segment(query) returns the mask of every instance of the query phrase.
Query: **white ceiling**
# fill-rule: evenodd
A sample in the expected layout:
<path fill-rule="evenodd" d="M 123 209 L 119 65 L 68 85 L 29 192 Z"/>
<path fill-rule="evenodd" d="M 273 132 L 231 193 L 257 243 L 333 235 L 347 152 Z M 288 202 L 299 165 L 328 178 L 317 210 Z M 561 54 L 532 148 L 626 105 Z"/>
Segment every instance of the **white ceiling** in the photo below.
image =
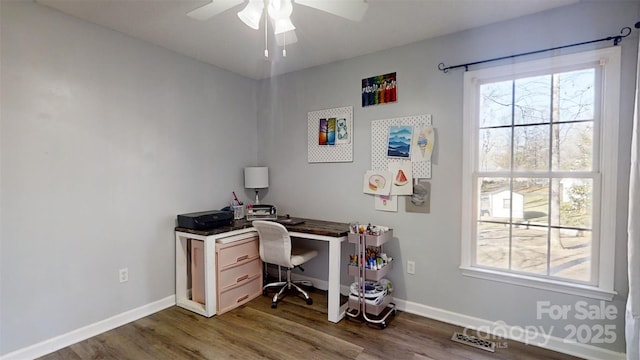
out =
<path fill-rule="evenodd" d="M 244 4 L 236 6 L 206 21 L 199 21 L 186 16 L 187 12 L 210 2 L 210 0 L 36 0 L 37 3 L 51 7 L 85 20 L 161 46 L 241 75 L 256 79 L 265 78 L 374 52 L 410 43 L 575 3 L 580 0 L 368 0 L 369 7 L 362 21 L 355 22 L 295 3 L 291 18 L 296 27 L 298 42 L 287 46 L 287 56 L 282 58 L 281 48 L 275 46 L 273 38 L 269 36 L 270 60 L 264 58 L 264 30 L 253 30 L 242 23 L 235 14 L 243 8 Z"/>

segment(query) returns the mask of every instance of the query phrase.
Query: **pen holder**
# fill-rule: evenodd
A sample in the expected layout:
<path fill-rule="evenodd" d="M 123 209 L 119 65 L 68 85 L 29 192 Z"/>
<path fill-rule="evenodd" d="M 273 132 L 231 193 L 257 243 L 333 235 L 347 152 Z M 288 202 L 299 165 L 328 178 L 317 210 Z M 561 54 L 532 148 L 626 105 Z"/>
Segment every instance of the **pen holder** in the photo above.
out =
<path fill-rule="evenodd" d="M 244 218 L 245 216 L 245 206 L 243 205 L 234 205 L 232 207 L 234 214 L 234 220 L 239 220 Z"/>

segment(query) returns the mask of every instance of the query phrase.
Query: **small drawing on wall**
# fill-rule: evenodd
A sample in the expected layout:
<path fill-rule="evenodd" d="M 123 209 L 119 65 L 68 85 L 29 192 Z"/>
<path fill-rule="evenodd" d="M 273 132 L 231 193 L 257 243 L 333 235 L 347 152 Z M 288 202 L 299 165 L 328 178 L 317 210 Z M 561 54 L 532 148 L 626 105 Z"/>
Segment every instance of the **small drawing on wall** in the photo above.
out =
<path fill-rule="evenodd" d="M 397 89 L 396 72 L 387 74 L 375 76 L 368 78 L 362 80 L 362 107 L 367 107 L 367 106 L 397 102 Z"/>
<path fill-rule="evenodd" d="M 435 136 L 433 127 L 429 125 L 422 124 L 415 127 L 414 134 L 413 133 L 411 160 L 415 162 L 426 161 L 431 161 L 431 156 L 435 142 Z"/>
<path fill-rule="evenodd" d="M 363 192 L 368 194 L 383 195 L 390 195 L 392 183 L 392 173 L 388 171 L 372 171 L 370 170 L 365 173 L 363 180 Z"/>
<path fill-rule="evenodd" d="M 319 128 L 318 145 L 335 145 L 336 133 L 335 129 L 336 129 L 336 118 L 331 118 L 327 119 L 323 118 L 320 119 Z"/>
<path fill-rule="evenodd" d="M 350 143 L 350 135 L 351 129 L 349 129 L 347 119 L 343 118 L 338 118 L 336 121 L 336 132 L 337 136 L 336 143 L 339 144 L 346 144 Z"/>
<path fill-rule="evenodd" d="M 387 147 L 387 157 L 392 158 L 410 159 L 411 151 L 411 143 L 413 135 L 413 126 L 405 125 L 393 125 L 389 127 Z"/>
<path fill-rule="evenodd" d="M 413 186 L 413 194 L 409 197 L 406 198 L 405 205 L 405 212 L 426 213 L 430 213 L 430 200 L 431 188 L 430 184 L 427 180 L 423 179 L 418 179 L 416 183 Z"/>
<path fill-rule="evenodd" d="M 397 202 L 398 196 L 392 195 L 374 195 L 375 209 L 377 210 L 384 211 L 397 212 L 398 208 Z"/>
<path fill-rule="evenodd" d="M 412 195 L 413 189 L 412 163 L 406 159 L 402 161 L 390 162 L 388 165 L 388 169 L 393 175 L 393 182 L 391 190 L 391 195 Z"/>

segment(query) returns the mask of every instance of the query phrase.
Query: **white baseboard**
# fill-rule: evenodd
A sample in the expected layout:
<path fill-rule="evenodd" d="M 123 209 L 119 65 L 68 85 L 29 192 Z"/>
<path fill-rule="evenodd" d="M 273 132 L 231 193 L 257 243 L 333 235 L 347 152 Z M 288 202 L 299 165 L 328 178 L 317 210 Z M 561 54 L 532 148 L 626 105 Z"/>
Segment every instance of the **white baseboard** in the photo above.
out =
<path fill-rule="evenodd" d="M 0 360 L 20 360 L 37 358 L 74 344 L 118 327 L 162 310 L 175 305 L 176 301 L 175 294 L 162 299 L 125 312 L 64 334 L 7 354 L 0 356 Z"/>
<path fill-rule="evenodd" d="M 499 333 L 490 334 L 493 336 L 499 336 L 523 343 L 533 345 L 554 351 L 571 355 L 589 360 L 626 360 L 626 353 L 620 353 L 608 350 L 588 344 L 566 342 L 561 338 L 528 332 L 524 331 L 523 327 L 513 326 L 473 317 L 396 298 L 393 301 L 399 310 L 444 322 L 471 329 L 494 329 L 498 328 Z M 296 279 L 312 281 L 315 287 L 326 291 L 327 282 L 322 280 L 303 276 L 296 273 Z M 341 293 L 346 296 L 350 291 L 350 287 L 346 285 L 341 285 Z"/>
<path fill-rule="evenodd" d="M 175 305 L 175 294 L 165 298 L 70 332 L 22 349 L 0 356 L 0 360 L 19 360 L 37 358 L 136 320 Z M 626 360 L 626 354 L 611 351 L 587 344 L 569 343 L 558 337 L 544 337 L 540 335 L 523 332 L 520 327 L 500 324 L 500 334 L 491 334 L 497 336 L 525 343 L 590 360 Z M 394 297 L 394 302 L 399 310 L 444 322 L 471 329 L 495 329 L 496 322 L 469 316 L 400 299 Z M 327 281 L 296 274 L 295 279 L 311 281 L 316 288 L 323 290 L 328 288 Z M 342 285 L 341 290 L 342 294 L 349 294 L 349 286 Z"/>
<path fill-rule="evenodd" d="M 528 332 L 521 327 L 508 325 L 503 323 L 494 322 L 416 303 L 394 298 L 394 302 L 399 310 L 429 318 L 471 329 L 481 329 L 483 334 L 486 334 L 485 330 L 498 329 L 497 333 L 492 333 L 491 336 L 498 336 L 512 340 L 571 355 L 589 360 L 626 360 L 626 353 L 620 353 L 587 344 L 565 342 L 564 339 L 551 336 L 545 336 L 540 333 L 536 333 Z"/>

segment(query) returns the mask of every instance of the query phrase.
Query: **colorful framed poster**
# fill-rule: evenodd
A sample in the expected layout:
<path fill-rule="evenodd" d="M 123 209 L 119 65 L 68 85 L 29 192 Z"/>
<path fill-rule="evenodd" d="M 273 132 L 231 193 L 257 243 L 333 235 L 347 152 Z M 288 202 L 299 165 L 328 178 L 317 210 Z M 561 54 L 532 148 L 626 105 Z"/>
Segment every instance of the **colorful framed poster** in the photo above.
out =
<path fill-rule="evenodd" d="M 353 145 L 352 143 L 353 133 L 353 106 L 308 112 L 308 163 L 331 162 L 352 162 Z"/>
<path fill-rule="evenodd" d="M 336 130 L 336 118 L 331 118 L 327 119 L 324 118 L 320 119 L 318 139 L 318 145 L 335 145 L 336 133 L 335 128 Z"/>
<path fill-rule="evenodd" d="M 396 72 L 387 74 L 375 76 L 368 78 L 362 80 L 362 107 L 367 107 L 367 106 L 397 102 L 397 87 Z"/>

